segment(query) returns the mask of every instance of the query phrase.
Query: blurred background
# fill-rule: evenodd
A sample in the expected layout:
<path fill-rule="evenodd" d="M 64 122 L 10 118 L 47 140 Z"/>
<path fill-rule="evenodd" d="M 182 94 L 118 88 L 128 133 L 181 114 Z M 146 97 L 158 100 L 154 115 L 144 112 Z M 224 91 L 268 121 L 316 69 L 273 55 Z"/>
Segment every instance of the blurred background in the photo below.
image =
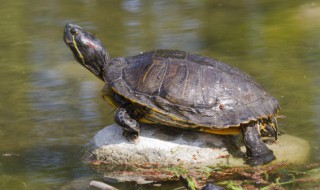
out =
<path fill-rule="evenodd" d="M 114 109 L 102 100 L 100 93 L 103 83 L 75 61 L 70 50 L 65 45 L 62 40 L 64 25 L 69 22 L 75 23 L 92 32 L 107 46 L 112 57 L 135 55 L 143 51 L 160 48 L 185 50 L 213 57 L 237 67 L 252 76 L 274 96 L 279 100 L 282 108 L 280 115 L 285 115 L 286 119 L 279 119 L 280 131 L 300 137 L 308 141 L 312 147 L 309 163 L 320 161 L 320 38 L 320 1 L 306 1 L 289 0 L 280 1 L 272 0 L 264 0 L 260 1 L 248 0 L 237 1 L 209 0 L 198 1 L 194 0 L 161 1 L 153 0 L 54 0 L 22 0 L 8 1 L 0 0 L 0 138 L 0 189 L 87 189 L 88 181 L 102 177 L 82 163 L 81 158 L 86 146 L 97 131 L 113 122 Z M 136 189 L 135 184 L 123 183 L 116 186 L 123 189 Z M 169 189 L 178 185 L 174 183 L 153 189 Z M 142 189 L 151 187 L 138 187 Z"/>

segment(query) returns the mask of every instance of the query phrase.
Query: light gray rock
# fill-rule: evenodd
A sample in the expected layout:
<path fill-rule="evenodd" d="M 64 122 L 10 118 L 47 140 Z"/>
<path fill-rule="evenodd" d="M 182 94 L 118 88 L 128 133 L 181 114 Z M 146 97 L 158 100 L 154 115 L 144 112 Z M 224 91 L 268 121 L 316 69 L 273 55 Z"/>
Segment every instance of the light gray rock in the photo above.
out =
<path fill-rule="evenodd" d="M 245 150 L 241 143 L 240 135 L 234 136 L 228 136 L 216 135 L 173 128 L 154 126 L 142 126 L 141 134 L 137 142 L 133 144 L 127 141 L 122 135 L 122 130 L 120 126 L 114 124 L 99 131 L 94 137 L 91 143 L 90 149 L 86 157 L 86 161 L 93 163 L 103 163 L 114 166 L 121 165 L 131 166 L 148 165 L 155 165 L 160 167 L 171 166 L 184 166 L 189 168 L 203 166 L 227 165 L 230 166 L 243 166 L 243 154 Z M 277 158 L 277 162 L 282 161 L 287 161 L 293 163 L 305 162 L 309 153 L 309 144 L 305 141 L 299 138 L 288 135 L 282 135 L 276 143 L 267 146 L 274 151 Z M 241 146 L 241 151 L 236 147 Z M 235 157 L 231 155 L 237 155 Z"/>

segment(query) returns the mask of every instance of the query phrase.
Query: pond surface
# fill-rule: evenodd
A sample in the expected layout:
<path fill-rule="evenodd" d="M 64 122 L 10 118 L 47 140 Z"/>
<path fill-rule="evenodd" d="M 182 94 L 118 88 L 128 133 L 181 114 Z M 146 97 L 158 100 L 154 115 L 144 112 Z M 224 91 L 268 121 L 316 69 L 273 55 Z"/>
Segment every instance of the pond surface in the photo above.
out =
<path fill-rule="evenodd" d="M 307 140 L 312 146 L 309 162 L 320 162 L 320 11 L 320 2 L 287 0 L 283 1 L 265 0 L 258 2 L 251 0 L 229 2 L 216 0 L 212 1 L 181 1 L 113 0 L 105 1 L 99 0 L 63 1 L 35 0 L 27 1 L 23 0 L 9 1 L 0 0 L 0 57 L 1 61 L 0 80 L 0 189 L 72 189 L 72 185 L 78 185 L 77 189 L 87 189 L 87 181 L 101 177 L 81 162 L 81 158 L 86 145 L 98 130 L 113 122 L 113 109 L 101 99 L 100 93 L 103 83 L 86 70 L 76 63 L 70 51 L 62 41 L 62 33 L 66 23 L 73 22 L 92 32 L 102 40 L 108 48 L 112 57 L 134 55 L 142 51 L 158 48 L 179 49 L 214 57 L 239 68 L 252 76 L 280 101 L 282 108 L 280 114 L 287 117 L 279 121 L 281 131 Z M 135 184 L 118 184 L 117 187 L 124 189 L 136 189 Z M 180 184 L 168 184 L 159 189 L 169 189 Z"/>

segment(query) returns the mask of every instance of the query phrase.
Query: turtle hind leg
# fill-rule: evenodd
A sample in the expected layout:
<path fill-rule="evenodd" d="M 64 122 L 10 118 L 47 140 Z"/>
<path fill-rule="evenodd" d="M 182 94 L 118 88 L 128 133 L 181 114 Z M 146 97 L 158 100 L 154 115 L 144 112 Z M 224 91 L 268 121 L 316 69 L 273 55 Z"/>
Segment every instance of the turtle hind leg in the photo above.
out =
<path fill-rule="evenodd" d="M 266 164 L 276 159 L 274 155 L 272 150 L 271 150 L 264 144 L 260 138 L 258 125 L 256 122 L 252 122 L 246 125 L 242 126 L 241 125 L 241 129 L 243 137 L 244 144 L 246 148 L 246 156 L 247 158 L 246 163 L 253 166 L 259 165 Z"/>
<path fill-rule="evenodd" d="M 139 123 L 130 116 L 128 112 L 125 108 L 118 108 L 115 115 L 115 122 L 123 128 L 123 136 L 126 137 L 127 140 L 133 143 L 138 139 L 140 132 L 140 128 Z"/>

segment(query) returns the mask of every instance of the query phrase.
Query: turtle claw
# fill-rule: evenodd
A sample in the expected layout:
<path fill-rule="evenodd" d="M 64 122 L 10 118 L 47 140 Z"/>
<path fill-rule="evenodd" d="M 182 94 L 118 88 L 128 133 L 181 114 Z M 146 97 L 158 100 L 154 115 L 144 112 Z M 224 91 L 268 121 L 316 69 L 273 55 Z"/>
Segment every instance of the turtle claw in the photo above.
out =
<path fill-rule="evenodd" d="M 140 127 L 138 122 L 136 120 L 132 119 L 130 115 L 128 114 L 127 110 L 123 108 L 119 108 L 116 113 L 115 118 L 116 123 L 120 125 L 123 129 L 123 131 L 122 135 L 130 142 L 134 144 L 137 140 L 139 136 L 140 131 Z"/>
<path fill-rule="evenodd" d="M 130 142 L 133 144 L 135 144 L 137 142 L 139 135 L 138 133 L 124 130 L 123 131 L 122 135 Z"/>
<path fill-rule="evenodd" d="M 247 157 L 247 159 L 245 163 L 251 166 L 255 166 L 267 164 L 276 159 L 276 158 L 273 153 L 273 150 L 272 152 L 271 150 L 266 153 L 262 155 L 259 155 L 259 157 Z"/>

